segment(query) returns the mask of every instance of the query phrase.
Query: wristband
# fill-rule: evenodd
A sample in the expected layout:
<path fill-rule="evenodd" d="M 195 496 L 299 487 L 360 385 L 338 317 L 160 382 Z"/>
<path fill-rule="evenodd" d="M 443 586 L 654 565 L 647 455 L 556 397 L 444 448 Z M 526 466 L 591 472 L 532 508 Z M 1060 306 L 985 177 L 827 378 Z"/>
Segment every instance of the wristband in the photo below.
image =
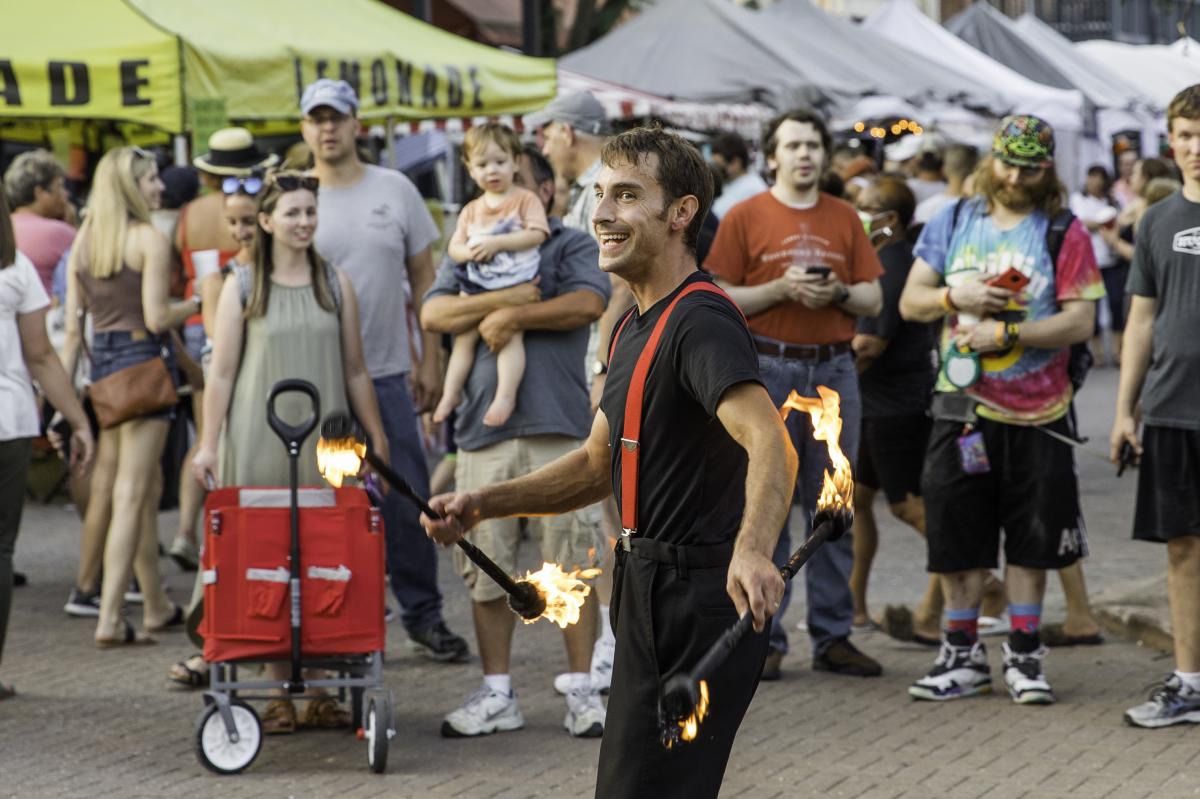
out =
<path fill-rule="evenodd" d="M 948 315 L 957 312 L 958 308 L 953 303 L 950 296 L 950 287 L 943 288 L 940 298 L 940 303 L 942 308 Z"/>
<path fill-rule="evenodd" d="M 997 322 L 995 327 L 994 340 L 997 346 L 1002 348 L 1008 345 L 1006 326 L 1003 323 Z"/>
<path fill-rule="evenodd" d="M 1020 323 L 1010 322 L 1005 325 L 1005 343 L 1009 346 L 1018 343 L 1020 334 Z"/>

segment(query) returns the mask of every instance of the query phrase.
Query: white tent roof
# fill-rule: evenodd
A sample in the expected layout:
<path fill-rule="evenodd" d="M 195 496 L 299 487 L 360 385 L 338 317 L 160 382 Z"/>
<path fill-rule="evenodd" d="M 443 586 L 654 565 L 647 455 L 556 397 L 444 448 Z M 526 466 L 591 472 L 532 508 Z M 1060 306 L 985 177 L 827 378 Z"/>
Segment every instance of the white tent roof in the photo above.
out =
<path fill-rule="evenodd" d="M 1102 108 L 1127 108 L 1149 101 L 1150 95 L 1128 81 L 1118 72 L 1081 50 L 1075 48 L 1072 42 L 1029 12 L 1010 24 L 1043 59 L 1051 64 L 1095 105 Z"/>
<path fill-rule="evenodd" d="M 1190 39 L 1184 39 L 1171 45 L 1134 45 L 1105 40 L 1093 40 L 1076 43 L 1074 47 L 1089 56 L 1104 63 L 1141 88 L 1158 107 L 1165 108 L 1175 94 L 1184 88 L 1200 82 L 1200 44 Z"/>
<path fill-rule="evenodd" d="M 1040 116 L 1062 131 L 1079 130 L 1082 126 L 1083 95 L 1080 91 L 1059 89 L 1033 82 L 977 50 L 924 15 L 911 0 L 891 0 L 870 15 L 863 23 L 865 27 L 922 56 L 932 63 L 959 72 L 965 72 L 998 90 L 1011 105 L 1011 110 Z"/>

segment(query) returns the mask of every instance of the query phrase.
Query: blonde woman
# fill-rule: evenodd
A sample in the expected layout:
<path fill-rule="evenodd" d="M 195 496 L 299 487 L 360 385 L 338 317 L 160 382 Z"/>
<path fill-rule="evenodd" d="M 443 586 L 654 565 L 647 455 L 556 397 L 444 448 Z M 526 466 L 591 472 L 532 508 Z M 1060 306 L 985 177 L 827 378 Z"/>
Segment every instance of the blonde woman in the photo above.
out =
<path fill-rule="evenodd" d="M 318 388 L 323 414 L 349 410 L 361 421 L 374 450 L 387 460 L 387 445 L 372 382 L 366 369 L 360 333 L 358 305 L 351 283 L 342 271 L 325 263 L 312 245 L 317 224 L 316 179 L 291 171 L 270 174 L 259 198 L 252 267 L 237 267 L 221 289 L 216 318 L 214 347 L 205 397 L 203 437 L 191 467 L 197 480 L 208 485 L 280 486 L 289 484 L 289 463 L 284 447 L 265 422 L 267 396 L 274 383 L 285 378 L 306 379 Z M 265 733 L 292 733 L 297 725 L 323 727 L 346 726 L 350 715 L 329 696 L 311 701 L 301 722 L 289 698 L 270 702 L 262 718 Z M 308 437 L 299 459 L 299 484 L 323 485 L 315 464 L 316 435 Z M 294 424 L 309 413 L 309 400 L 283 394 L 276 405 L 283 420 Z M 269 664 L 269 679 L 287 679 L 287 664 Z"/>
<path fill-rule="evenodd" d="M 94 382 L 127 367 L 159 356 L 165 345 L 163 335 L 199 310 L 197 300 L 173 302 L 168 299 L 170 251 L 168 239 L 151 224 L 150 212 L 159 205 L 163 186 L 154 157 L 138 148 L 124 147 L 108 151 L 97 166 L 86 217 L 70 256 L 64 358 L 69 373 L 74 371 L 80 348 L 80 308 L 92 316 L 94 333 L 90 379 Z M 155 642 L 148 634 L 183 623 L 182 610 L 171 602 L 163 589 L 159 567 L 156 513 L 162 486 L 160 462 L 172 409 L 127 421 L 101 431 L 84 528 L 83 551 L 88 552 L 88 543 L 103 540 L 103 576 L 95 641 L 102 648 Z M 143 632 L 137 632 L 120 614 L 132 568 L 144 595 Z"/>

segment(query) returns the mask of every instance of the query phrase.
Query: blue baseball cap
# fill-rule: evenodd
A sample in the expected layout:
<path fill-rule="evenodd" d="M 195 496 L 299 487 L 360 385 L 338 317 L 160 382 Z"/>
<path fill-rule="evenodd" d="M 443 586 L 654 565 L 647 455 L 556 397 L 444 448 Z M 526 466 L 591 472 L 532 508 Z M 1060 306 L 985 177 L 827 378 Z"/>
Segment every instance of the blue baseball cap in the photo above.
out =
<path fill-rule="evenodd" d="M 309 115 L 313 109 L 322 106 L 328 106 L 343 114 L 356 115 L 359 108 L 359 98 L 354 90 L 347 81 L 322 78 L 309 84 L 304 91 L 300 105 L 303 115 Z"/>

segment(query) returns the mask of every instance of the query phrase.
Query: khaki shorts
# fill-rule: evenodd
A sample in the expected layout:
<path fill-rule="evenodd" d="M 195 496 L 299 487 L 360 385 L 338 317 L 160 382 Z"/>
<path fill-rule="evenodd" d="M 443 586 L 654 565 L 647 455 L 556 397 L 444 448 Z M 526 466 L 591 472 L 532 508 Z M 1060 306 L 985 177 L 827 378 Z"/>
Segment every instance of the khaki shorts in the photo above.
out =
<path fill-rule="evenodd" d="M 542 560 L 559 564 L 565 569 L 594 567 L 601 546 L 598 518 L 593 509 L 585 509 L 557 516 L 496 519 L 485 521 L 470 531 L 467 539 L 490 557 L 507 573 L 517 576 L 517 555 L 523 526 L 533 539 L 539 541 Z M 510 439 L 473 452 L 461 450 L 457 454 L 456 483 L 457 491 L 468 491 L 527 474 L 579 447 L 580 441 L 562 436 L 542 435 Z M 477 567 L 458 547 L 454 549 L 455 564 L 475 602 L 486 602 L 506 597 L 504 590 Z"/>

